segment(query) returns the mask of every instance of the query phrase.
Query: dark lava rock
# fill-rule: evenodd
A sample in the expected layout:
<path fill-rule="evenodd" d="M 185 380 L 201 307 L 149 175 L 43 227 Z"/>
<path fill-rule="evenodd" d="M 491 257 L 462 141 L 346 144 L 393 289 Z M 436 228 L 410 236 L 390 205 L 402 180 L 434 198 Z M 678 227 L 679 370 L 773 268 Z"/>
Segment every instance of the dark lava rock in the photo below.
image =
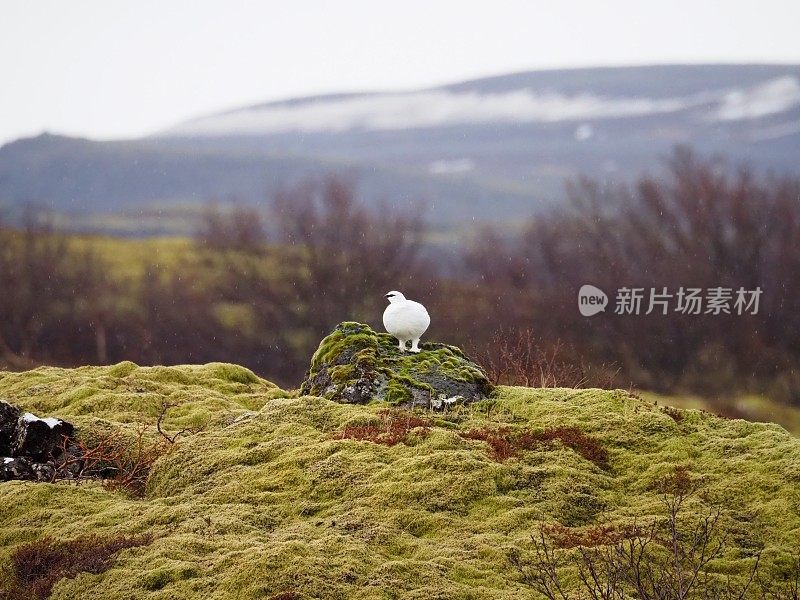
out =
<path fill-rule="evenodd" d="M 52 463 L 46 462 L 35 462 L 23 457 L 15 458 L 4 458 L 3 463 L 0 467 L 0 481 L 20 480 L 43 481 L 52 481 L 56 472 L 56 467 Z"/>
<path fill-rule="evenodd" d="M 481 368 L 456 347 L 437 343 L 422 343 L 420 353 L 401 352 L 394 337 L 385 333 L 377 333 L 367 325 L 354 322 L 346 322 L 338 325 L 332 333 L 322 340 L 312 359 L 310 368 L 301 387 L 301 393 L 325 397 L 338 402 L 364 404 L 374 400 L 384 400 L 392 404 L 406 407 L 417 406 L 439 409 L 461 402 L 471 402 L 485 398 L 492 392 L 492 386 Z"/>
<path fill-rule="evenodd" d="M 41 419 L 30 413 L 22 413 L 18 408 L 4 401 L 0 401 L 0 481 L 19 480 L 48 481 L 77 477 L 82 467 L 80 449 L 71 441 L 74 430 L 73 425 L 65 421 L 53 418 Z M 67 454 L 63 454 L 66 446 Z"/>
<path fill-rule="evenodd" d="M 12 456 L 26 457 L 39 462 L 59 456 L 61 452 L 65 437 L 70 439 L 74 431 L 73 425 L 65 421 L 53 418 L 41 419 L 29 413 L 25 413 L 18 419 L 15 439 L 11 452 Z"/>
<path fill-rule="evenodd" d="M 18 421 L 20 417 L 20 413 L 19 409 L 5 401 L 0 400 L 0 457 L 10 456 L 11 450 L 14 439 Z"/>

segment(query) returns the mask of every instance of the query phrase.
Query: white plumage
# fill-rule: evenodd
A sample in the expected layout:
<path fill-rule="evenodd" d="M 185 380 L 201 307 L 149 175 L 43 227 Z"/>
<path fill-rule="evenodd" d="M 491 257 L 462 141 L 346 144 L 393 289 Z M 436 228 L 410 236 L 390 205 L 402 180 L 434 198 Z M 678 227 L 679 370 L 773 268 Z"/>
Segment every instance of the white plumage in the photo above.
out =
<path fill-rule="evenodd" d="M 412 341 L 411 352 L 420 352 L 418 345 L 420 339 L 430 324 L 430 318 L 428 312 L 422 304 L 411 300 L 407 300 L 401 292 L 391 291 L 385 295 L 390 303 L 383 313 L 383 323 L 387 332 L 398 339 L 400 351 L 406 351 L 406 341 Z"/>

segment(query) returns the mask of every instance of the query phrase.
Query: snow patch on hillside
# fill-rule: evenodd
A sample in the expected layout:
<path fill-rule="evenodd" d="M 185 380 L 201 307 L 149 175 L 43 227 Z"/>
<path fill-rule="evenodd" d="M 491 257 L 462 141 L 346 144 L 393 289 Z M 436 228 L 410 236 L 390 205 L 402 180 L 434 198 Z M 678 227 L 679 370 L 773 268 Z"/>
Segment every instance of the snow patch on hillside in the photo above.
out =
<path fill-rule="evenodd" d="M 735 90 L 725 94 L 716 113 L 717 119 L 723 121 L 752 119 L 787 111 L 800 104 L 800 83 L 795 77 L 787 76 L 769 80 L 759 85 L 746 89 Z"/>
<path fill-rule="evenodd" d="M 392 130 L 466 124 L 532 122 L 552 122 L 598 118 L 614 118 L 677 111 L 692 106 L 692 101 L 687 99 L 609 98 L 588 94 L 569 96 L 551 92 L 537 93 L 526 89 L 506 93 L 488 94 L 441 91 L 366 96 L 331 100 L 321 100 L 289 105 L 277 105 L 228 113 L 187 123 L 167 133 L 177 135 L 215 135 L 241 133 L 328 132 L 333 133 L 351 130 Z"/>
<path fill-rule="evenodd" d="M 466 158 L 458 159 L 447 160 L 443 159 L 432 161 L 429 166 L 429 173 L 436 175 L 445 175 L 469 172 L 475 168 L 475 163 L 472 159 Z"/>
<path fill-rule="evenodd" d="M 635 117 L 697 109 L 708 119 L 726 121 L 755 118 L 786 111 L 800 103 L 800 83 L 795 77 L 787 76 L 768 80 L 747 88 L 714 90 L 683 96 L 660 98 L 634 97 L 612 97 L 586 93 L 567 95 L 555 91 L 523 89 L 499 93 L 460 92 L 436 90 L 326 98 L 263 106 L 216 115 L 191 121 L 168 131 L 163 135 L 184 136 L 270 134 L 293 132 L 336 133 L 353 130 L 394 130 L 491 123 L 562 122 Z"/>

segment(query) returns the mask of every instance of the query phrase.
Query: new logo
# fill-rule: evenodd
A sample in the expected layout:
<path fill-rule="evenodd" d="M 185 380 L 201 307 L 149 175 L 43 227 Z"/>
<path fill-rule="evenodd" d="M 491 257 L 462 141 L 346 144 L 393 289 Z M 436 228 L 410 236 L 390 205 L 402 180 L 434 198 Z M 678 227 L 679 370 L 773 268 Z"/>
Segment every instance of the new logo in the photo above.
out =
<path fill-rule="evenodd" d="M 581 315 L 585 317 L 589 317 L 604 311 L 608 303 L 608 297 L 602 290 L 592 285 L 585 284 L 581 287 L 578 293 L 578 307 Z"/>

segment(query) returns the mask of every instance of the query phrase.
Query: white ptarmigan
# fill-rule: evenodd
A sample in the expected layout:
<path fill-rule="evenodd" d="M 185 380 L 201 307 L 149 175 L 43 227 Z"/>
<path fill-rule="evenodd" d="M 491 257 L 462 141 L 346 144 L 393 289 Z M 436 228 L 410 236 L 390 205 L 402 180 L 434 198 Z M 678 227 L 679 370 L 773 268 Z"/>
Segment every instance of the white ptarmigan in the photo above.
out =
<path fill-rule="evenodd" d="M 407 300 L 403 294 L 397 291 L 390 291 L 385 296 L 390 303 L 383 313 L 383 323 L 386 331 L 399 340 L 399 350 L 406 351 L 406 341 L 412 341 L 410 351 L 417 353 L 421 351 L 418 345 L 420 338 L 430 325 L 430 318 L 425 306 L 415 301 Z"/>

